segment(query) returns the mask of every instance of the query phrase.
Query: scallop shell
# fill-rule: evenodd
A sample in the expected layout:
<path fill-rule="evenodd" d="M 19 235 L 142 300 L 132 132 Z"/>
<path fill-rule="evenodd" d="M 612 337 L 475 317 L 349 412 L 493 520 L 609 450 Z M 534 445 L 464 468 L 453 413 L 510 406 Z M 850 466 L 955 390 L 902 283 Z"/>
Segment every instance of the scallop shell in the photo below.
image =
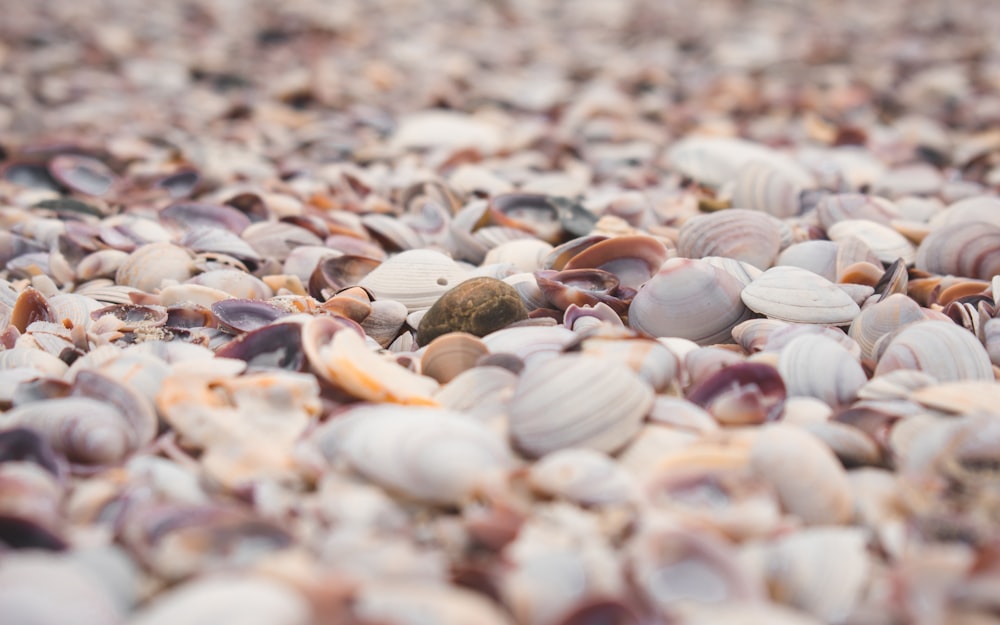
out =
<path fill-rule="evenodd" d="M 528 364 L 516 387 L 509 408 L 509 419 L 512 438 L 518 448 L 533 457 L 571 447 L 584 447 L 610 453 L 622 448 L 638 431 L 643 419 L 653 403 L 654 393 L 651 387 L 630 370 L 605 360 L 584 355 L 563 355 L 546 361 Z"/>
<path fill-rule="evenodd" d="M 743 261 L 763 270 L 771 266 L 778 255 L 781 243 L 780 233 L 773 219 L 764 213 L 746 209 L 736 208 L 708 214 L 699 215 L 687 220 L 681 228 L 677 244 L 680 257 L 701 258 L 707 256 L 719 256 Z"/>
<path fill-rule="evenodd" d="M 748 308 L 769 317 L 792 322 L 836 325 L 847 324 L 860 313 L 860 309 L 850 296 L 829 281 L 810 271 L 796 267 L 778 266 L 767 270 L 742 291 L 741 298 Z"/>
<path fill-rule="evenodd" d="M 989 356 L 982 344 L 967 330 L 949 321 L 928 320 L 909 324 L 893 336 L 885 336 L 882 341 L 888 341 L 878 358 L 878 362 L 875 372 L 876 376 L 900 369 L 915 369 L 928 374 L 941 382 L 972 380 L 994 380 L 994 375 Z"/>
<path fill-rule="evenodd" d="M 360 281 L 359 285 L 369 290 L 376 299 L 392 299 L 404 304 L 410 312 L 430 307 L 439 297 L 466 278 L 468 272 L 444 254 L 430 250 L 410 250 L 391 257 L 373 270 Z"/>
<path fill-rule="evenodd" d="M 778 369 L 784 381 L 789 395 L 801 395 L 815 397 L 832 406 L 846 405 L 855 399 L 858 390 L 868 380 L 859 361 L 846 349 L 834 340 L 818 334 L 798 336 L 782 348 L 778 363 Z"/>
<path fill-rule="evenodd" d="M 961 222 L 943 226 L 931 232 L 921 243 L 915 257 L 915 267 L 920 270 L 936 274 L 961 276 L 987 280 L 1000 273 L 1000 226 L 985 222 Z"/>
<path fill-rule="evenodd" d="M 748 312 L 740 300 L 741 284 L 727 273 L 703 261 L 674 258 L 665 262 L 659 272 L 643 285 L 633 300 L 628 312 L 629 326 L 654 337 L 679 337 L 689 339 L 703 345 L 731 341 L 731 328 L 746 318 Z"/>
<path fill-rule="evenodd" d="M 313 437 L 328 460 L 344 459 L 357 471 L 374 482 L 417 500 L 441 504 L 458 504 L 467 498 L 492 475 L 509 470 L 516 464 L 504 440 L 483 425 L 458 413 L 440 409 L 388 406 L 365 406 L 351 409 L 317 430 Z"/>

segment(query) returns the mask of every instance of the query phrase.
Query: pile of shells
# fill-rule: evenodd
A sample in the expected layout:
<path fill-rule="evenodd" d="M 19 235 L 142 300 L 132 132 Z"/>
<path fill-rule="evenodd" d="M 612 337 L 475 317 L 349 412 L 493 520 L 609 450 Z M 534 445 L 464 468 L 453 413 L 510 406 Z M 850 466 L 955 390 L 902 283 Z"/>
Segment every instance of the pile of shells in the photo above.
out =
<path fill-rule="evenodd" d="M 0 20 L 0 624 L 144 625 L 234 623 L 270 625 L 415 625 L 986 624 L 1000 612 L 1000 184 L 1000 4 L 988 0 L 794 3 L 683 0 L 442 2 L 285 0 L 248 3 L 200 0 L 152 8 L 124 0 L 39 0 Z"/>

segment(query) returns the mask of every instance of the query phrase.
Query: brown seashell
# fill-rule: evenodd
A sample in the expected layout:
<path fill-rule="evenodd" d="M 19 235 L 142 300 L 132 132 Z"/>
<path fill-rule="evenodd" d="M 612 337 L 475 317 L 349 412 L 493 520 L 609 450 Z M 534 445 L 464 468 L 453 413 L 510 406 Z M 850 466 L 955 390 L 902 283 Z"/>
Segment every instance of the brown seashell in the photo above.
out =
<path fill-rule="evenodd" d="M 620 288 L 619 280 L 614 274 L 598 269 L 582 269 L 555 270 L 541 270 L 534 273 L 536 283 L 553 307 L 564 310 L 573 304 L 580 306 L 593 306 L 599 303 L 604 303 L 621 315 L 629 306 L 629 290 Z"/>
<path fill-rule="evenodd" d="M 441 295 L 420 321 L 416 341 L 422 345 L 427 345 L 436 338 L 449 332 L 464 332 L 480 337 L 527 318 L 527 312 L 517 291 L 503 281 L 487 277 L 480 277 L 464 281 Z"/>
<path fill-rule="evenodd" d="M 52 322 L 57 320 L 45 296 L 36 289 L 29 287 L 20 293 L 11 311 L 9 324 L 23 333 L 27 330 L 28 326 L 37 321 Z"/>

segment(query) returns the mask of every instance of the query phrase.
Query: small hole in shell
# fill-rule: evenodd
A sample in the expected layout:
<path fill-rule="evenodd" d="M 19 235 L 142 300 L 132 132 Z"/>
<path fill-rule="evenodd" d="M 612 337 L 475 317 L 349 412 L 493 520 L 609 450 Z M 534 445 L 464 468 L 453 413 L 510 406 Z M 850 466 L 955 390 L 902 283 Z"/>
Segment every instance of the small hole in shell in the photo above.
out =
<path fill-rule="evenodd" d="M 443 277 L 439 277 L 436 281 L 438 285 L 442 286 L 446 286 L 448 284 L 448 280 L 447 279 Z"/>

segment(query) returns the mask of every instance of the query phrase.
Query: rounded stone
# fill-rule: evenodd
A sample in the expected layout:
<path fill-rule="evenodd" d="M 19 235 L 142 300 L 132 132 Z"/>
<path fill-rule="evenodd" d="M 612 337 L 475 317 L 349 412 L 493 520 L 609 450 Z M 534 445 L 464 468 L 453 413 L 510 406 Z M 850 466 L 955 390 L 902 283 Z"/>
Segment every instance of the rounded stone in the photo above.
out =
<path fill-rule="evenodd" d="M 417 344 L 426 345 L 437 337 L 450 332 L 465 332 L 481 337 L 505 327 L 514 322 L 526 319 L 528 313 L 516 289 L 501 280 L 487 277 L 477 277 L 465 281 L 446 292 L 432 305 L 420 322 L 417 335 Z"/>

